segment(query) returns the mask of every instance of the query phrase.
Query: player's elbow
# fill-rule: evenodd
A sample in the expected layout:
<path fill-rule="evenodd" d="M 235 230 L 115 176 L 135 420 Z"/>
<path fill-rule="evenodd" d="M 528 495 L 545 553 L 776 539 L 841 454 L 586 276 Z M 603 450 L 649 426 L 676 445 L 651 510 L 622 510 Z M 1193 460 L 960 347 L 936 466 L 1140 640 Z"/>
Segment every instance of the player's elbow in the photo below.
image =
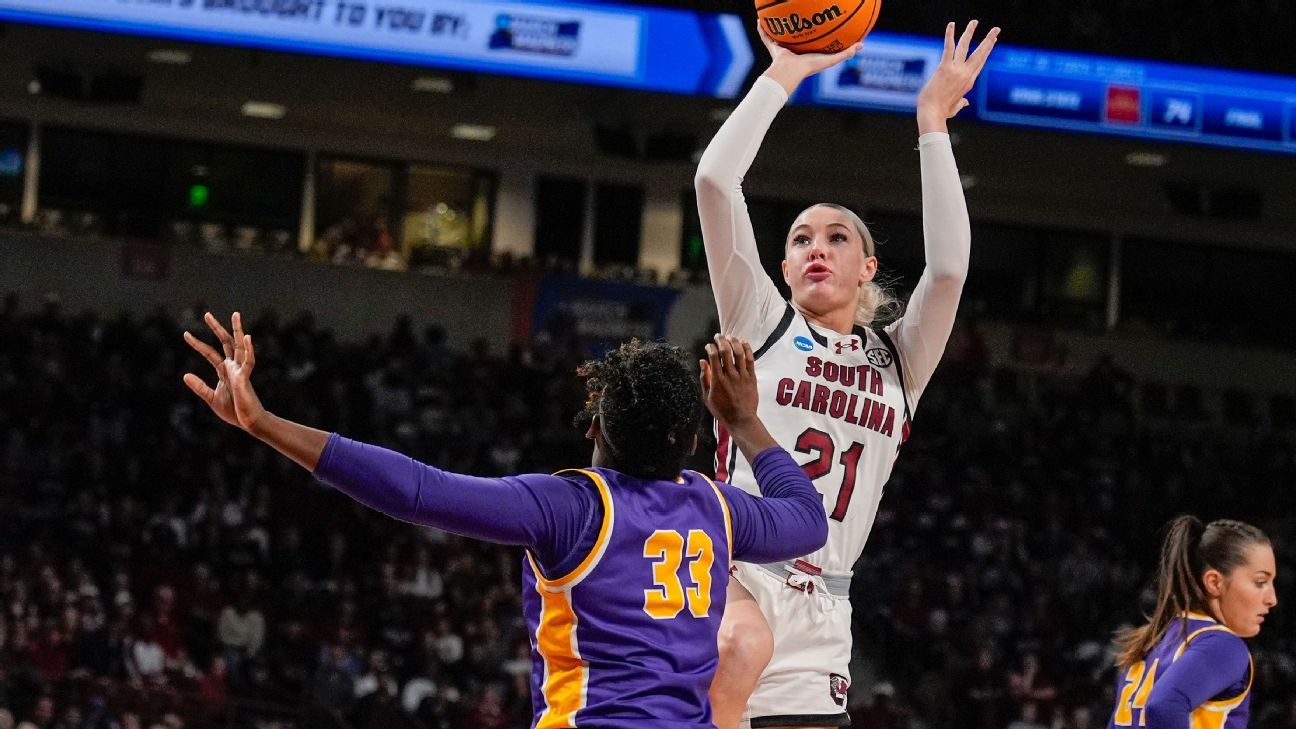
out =
<path fill-rule="evenodd" d="M 728 189 L 732 186 L 732 180 L 727 178 L 721 170 L 704 158 L 700 164 L 694 178 L 695 193 L 699 202 L 705 204 L 709 202 L 721 201 L 727 198 Z"/>
<path fill-rule="evenodd" d="M 826 514 L 823 510 L 821 504 L 816 505 L 820 507 L 816 511 L 816 527 L 812 541 L 813 545 L 809 551 L 814 551 L 820 549 L 825 546 L 829 535 L 829 527 Z"/>
<path fill-rule="evenodd" d="M 964 260 L 946 261 L 928 264 L 927 273 L 933 285 L 943 288 L 961 289 L 967 280 L 969 264 L 965 258 Z"/>
<path fill-rule="evenodd" d="M 806 512 L 806 522 L 802 532 L 804 536 L 804 544 L 800 545 L 798 554 L 805 554 L 816 551 L 824 546 L 828 538 L 828 524 L 827 517 L 821 502 L 817 499 L 807 505 Z"/>
<path fill-rule="evenodd" d="M 1176 728 L 1188 725 L 1189 708 L 1171 692 L 1162 692 L 1158 695 L 1154 692 L 1143 708 L 1143 724 L 1150 729 L 1161 729 Z"/>

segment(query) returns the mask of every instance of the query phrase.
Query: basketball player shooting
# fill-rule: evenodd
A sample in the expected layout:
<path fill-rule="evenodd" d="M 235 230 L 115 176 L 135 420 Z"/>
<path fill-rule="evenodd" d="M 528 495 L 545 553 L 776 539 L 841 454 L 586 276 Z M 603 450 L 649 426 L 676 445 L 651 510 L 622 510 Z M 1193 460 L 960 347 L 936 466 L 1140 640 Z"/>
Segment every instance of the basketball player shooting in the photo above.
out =
<path fill-rule="evenodd" d="M 845 726 L 851 645 L 850 577 L 874 522 L 882 490 L 909 429 L 912 412 L 941 357 L 952 328 L 968 267 L 971 228 L 946 122 L 969 104 L 965 97 L 985 65 L 1000 31 L 995 27 L 973 52 L 974 20 L 956 41 L 954 23 L 947 25 L 941 61 L 916 98 L 926 266 L 903 315 L 883 328 L 874 326 L 878 315 L 900 307 L 874 280 L 878 265 L 872 234 L 857 215 L 841 205 L 817 204 L 800 213 L 786 236 L 782 272 L 792 297 L 785 302 L 762 268 L 742 189 L 743 181 L 775 116 L 804 79 L 853 57 L 860 44 L 831 55 L 792 53 L 760 31 L 772 63 L 718 132 L 700 161 L 695 184 L 707 259 L 723 333 L 758 342 L 755 354 L 761 416 L 779 442 L 802 455 L 802 467 L 820 490 L 830 523 L 826 547 L 785 562 L 738 562 L 720 632 L 721 663 L 711 693 L 717 727 L 731 729 L 746 720 L 754 727 Z M 751 466 L 722 424 L 717 427 L 717 477 L 754 492 Z"/>
<path fill-rule="evenodd" d="M 183 381 L 220 419 L 256 437 L 355 500 L 398 519 L 488 541 L 523 546 L 524 612 L 532 638 L 532 695 L 536 727 L 712 727 L 707 693 L 718 659 L 716 636 L 724 608 L 731 558 L 776 561 L 819 548 L 826 539 L 826 518 L 814 487 L 758 419 L 753 352 L 744 341 L 717 336 L 701 366 L 701 383 L 679 349 L 658 344 L 628 343 L 580 369 L 590 396 L 578 420 L 594 443 L 591 469 L 484 479 L 446 472 L 399 454 L 304 426 L 267 412 L 250 383 L 257 356 L 238 313 L 233 314 L 231 335 L 210 313 L 205 317 L 224 354 L 186 332 L 185 341 L 214 367 L 218 379 L 214 387 L 190 372 Z M 751 462 L 764 499 L 681 468 L 694 449 L 704 403 L 729 431 Z"/>

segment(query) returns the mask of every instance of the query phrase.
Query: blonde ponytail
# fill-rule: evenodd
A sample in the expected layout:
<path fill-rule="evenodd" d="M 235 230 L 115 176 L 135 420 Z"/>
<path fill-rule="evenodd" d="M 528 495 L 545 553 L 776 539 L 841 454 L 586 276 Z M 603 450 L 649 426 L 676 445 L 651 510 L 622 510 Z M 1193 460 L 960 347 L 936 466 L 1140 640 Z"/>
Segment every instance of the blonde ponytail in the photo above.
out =
<path fill-rule="evenodd" d="M 854 320 L 855 324 L 865 327 L 871 327 L 875 323 L 884 324 L 899 318 L 903 311 L 903 305 L 893 294 L 889 288 L 880 284 L 874 280 L 860 285 L 856 312 Z"/>

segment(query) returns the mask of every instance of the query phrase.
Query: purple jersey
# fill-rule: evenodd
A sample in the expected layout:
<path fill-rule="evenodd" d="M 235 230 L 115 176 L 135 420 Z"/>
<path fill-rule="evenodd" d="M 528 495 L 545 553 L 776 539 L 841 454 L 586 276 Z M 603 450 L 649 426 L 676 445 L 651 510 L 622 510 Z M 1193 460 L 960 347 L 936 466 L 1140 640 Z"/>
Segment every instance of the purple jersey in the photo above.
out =
<path fill-rule="evenodd" d="M 719 487 L 700 474 L 685 470 L 676 482 L 640 480 L 605 468 L 562 472 L 587 484 L 603 500 L 603 521 L 593 547 L 577 566 L 565 574 L 545 575 L 529 551 L 523 565 L 524 613 L 531 633 L 533 665 L 532 680 L 535 727 L 712 727 L 707 693 L 717 662 L 717 634 L 724 609 L 731 554 L 732 531 L 729 508 Z"/>
<path fill-rule="evenodd" d="M 1161 638 L 1142 660 L 1117 673 L 1117 705 L 1107 728 L 1133 727 L 1188 729 L 1245 729 L 1249 720 L 1250 692 L 1254 672 L 1248 649 L 1240 637 L 1210 617 L 1195 613 L 1187 613 L 1173 620 Z"/>

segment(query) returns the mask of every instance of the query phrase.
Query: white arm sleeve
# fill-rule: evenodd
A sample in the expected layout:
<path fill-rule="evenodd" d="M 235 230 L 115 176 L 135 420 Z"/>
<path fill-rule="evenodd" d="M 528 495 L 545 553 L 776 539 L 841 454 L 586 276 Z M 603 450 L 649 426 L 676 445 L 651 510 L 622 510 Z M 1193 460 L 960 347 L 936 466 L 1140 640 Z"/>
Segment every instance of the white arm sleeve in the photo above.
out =
<path fill-rule="evenodd" d="M 742 183 L 772 122 L 789 97 L 777 82 L 762 76 L 722 126 L 702 156 L 695 179 L 695 187 L 706 254 L 722 333 L 748 338 L 756 349 L 762 344 L 760 338 L 770 334 L 787 307 L 760 262 L 756 240 L 742 190 Z"/>
<path fill-rule="evenodd" d="M 926 267 L 916 287 L 903 317 L 887 327 L 896 344 L 904 369 L 909 403 L 917 402 L 939 362 L 951 332 L 968 269 L 971 243 L 971 231 L 966 202 L 948 134 L 932 132 L 922 135 L 919 141 Z"/>

